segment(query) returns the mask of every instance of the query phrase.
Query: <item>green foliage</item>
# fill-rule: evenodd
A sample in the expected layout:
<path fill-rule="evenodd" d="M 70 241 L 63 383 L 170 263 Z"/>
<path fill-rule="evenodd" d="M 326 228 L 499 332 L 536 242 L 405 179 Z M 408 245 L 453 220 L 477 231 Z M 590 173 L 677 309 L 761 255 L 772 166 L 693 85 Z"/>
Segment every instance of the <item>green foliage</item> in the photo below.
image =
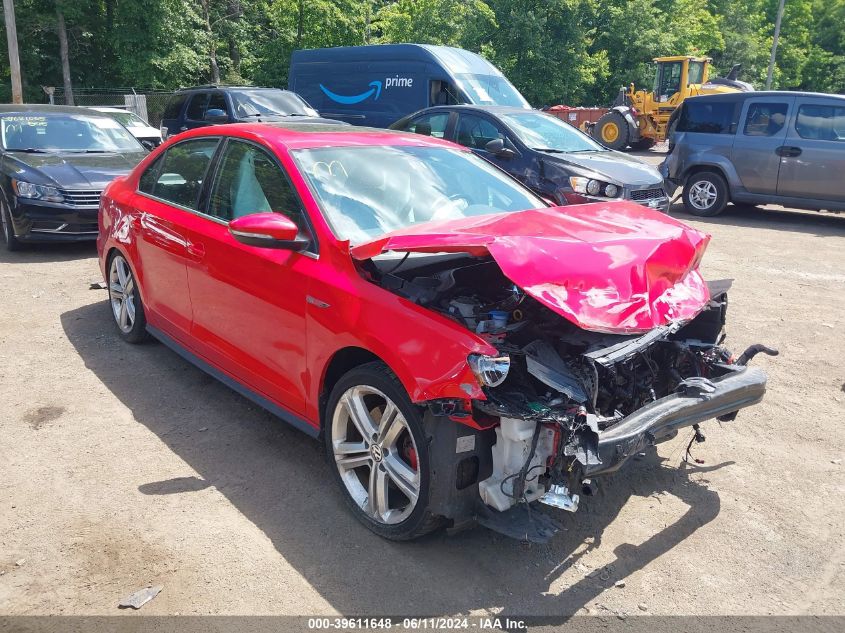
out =
<path fill-rule="evenodd" d="M 456 46 L 479 52 L 496 64 L 534 105 L 561 103 L 592 105 L 610 103 L 619 88 L 632 82 L 647 88 L 653 81 L 652 57 L 691 53 L 712 56 L 716 70 L 726 73 L 735 63 L 743 64 L 742 78 L 762 88 L 766 77 L 778 0 L 143 0 L 15 0 L 25 97 L 33 101 L 44 101 L 43 85 L 62 85 L 56 28 L 57 10 L 64 15 L 68 33 L 72 82 L 79 88 L 172 88 L 211 80 L 214 57 L 222 82 L 285 86 L 291 51 L 303 48 L 411 41 Z M 845 0 L 787 0 L 774 73 L 774 88 L 845 92 Z M 8 59 L 0 54 L 0 100 L 10 98 Z M 0 30 L 0 44 L 5 52 L 5 32 Z"/>

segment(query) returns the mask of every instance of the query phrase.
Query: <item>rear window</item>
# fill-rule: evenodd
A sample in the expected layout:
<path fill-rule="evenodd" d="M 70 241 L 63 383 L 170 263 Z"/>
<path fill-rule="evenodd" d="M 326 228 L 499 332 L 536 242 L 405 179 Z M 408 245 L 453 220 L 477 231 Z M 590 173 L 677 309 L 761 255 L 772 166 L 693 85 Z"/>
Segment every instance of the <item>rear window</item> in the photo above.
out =
<path fill-rule="evenodd" d="M 795 125 L 796 131 L 802 138 L 820 140 L 845 141 L 845 106 L 819 105 L 800 105 Z"/>
<path fill-rule="evenodd" d="M 178 119 L 183 105 L 187 97 L 185 94 L 177 94 L 170 99 L 165 109 L 163 116 L 164 119 Z"/>
<path fill-rule="evenodd" d="M 731 125 L 734 121 L 735 103 L 714 101 L 698 102 L 691 100 L 684 104 L 676 130 L 680 132 L 688 132 L 722 134 L 731 134 Z"/>

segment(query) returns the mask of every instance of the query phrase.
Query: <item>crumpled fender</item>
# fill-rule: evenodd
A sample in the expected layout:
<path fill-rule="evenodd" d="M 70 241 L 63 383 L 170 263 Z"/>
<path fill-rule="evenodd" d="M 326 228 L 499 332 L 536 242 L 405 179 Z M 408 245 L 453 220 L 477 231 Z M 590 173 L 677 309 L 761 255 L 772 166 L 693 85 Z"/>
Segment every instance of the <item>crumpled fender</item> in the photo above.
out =
<path fill-rule="evenodd" d="M 366 259 L 386 251 L 443 252 L 465 252 L 477 257 L 492 256 L 506 276 L 527 293 L 558 314 L 585 330 L 622 334 L 642 333 L 663 325 L 690 320 L 702 310 L 709 300 L 709 291 L 697 268 L 709 241 L 708 235 L 664 214 L 627 201 L 537 209 L 512 213 L 495 214 L 412 226 L 350 249 L 354 259 Z"/>

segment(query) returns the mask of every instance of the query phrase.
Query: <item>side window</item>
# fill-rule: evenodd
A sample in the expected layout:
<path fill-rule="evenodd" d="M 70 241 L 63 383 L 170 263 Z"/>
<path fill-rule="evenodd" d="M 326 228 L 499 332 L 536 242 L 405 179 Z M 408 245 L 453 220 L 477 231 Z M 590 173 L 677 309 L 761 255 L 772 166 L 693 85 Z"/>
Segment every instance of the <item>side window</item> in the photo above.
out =
<path fill-rule="evenodd" d="M 845 107 L 839 107 L 828 105 L 812 105 L 806 104 L 799 107 L 795 125 L 796 132 L 804 139 L 839 141 L 845 141 Z"/>
<path fill-rule="evenodd" d="M 418 134 L 440 138 L 444 138 L 449 118 L 449 113 L 436 113 L 434 114 L 424 115 L 414 120 L 407 126 L 406 131 L 413 132 Z"/>
<path fill-rule="evenodd" d="M 680 132 L 712 133 L 719 134 L 730 134 L 735 106 L 729 102 L 697 102 L 691 99 L 684 104 L 676 130 Z"/>
<path fill-rule="evenodd" d="M 140 177 L 138 191 L 152 195 L 158 178 L 159 171 L 163 161 L 163 156 L 161 156 L 153 162 Z"/>
<path fill-rule="evenodd" d="M 168 102 L 163 115 L 163 119 L 178 119 L 183 105 L 187 99 L 187 95 L 183 94 L 174 95 Z"/>
<path fill-rule="evenodd" d="M 744 125 L 744 134 L 748 136 L 754 136 L 771 137 L 778 133 L 784 128 L 788 107 L 788 103 L 761 103 L 757 102 L 749 105 Z"/>
<path fill-rule="evenodd" d="M 489 141 L 499 138 L 505 138 L 505 136 L 494 124 L 485 118 L 470 114 L 465 114 L 460 116 L 456 132 L 456 141 L 460 144 L 471 148 L 484 150 Z"/>
<path fill-rule="evenodd" d="M 443 80 L 432 80 L 430 83 L 430 93 L 429 106 L 442 105 L 452 105 L 460 103 L 457 90 L 450 82 Z"/>
<path fill-rule="evenodd" d="M 166 201 L 185 207 L 196 210 L 199 195 L 210 163 L 218 144 L 218 139 L 207 139 L 203 138 L 179 143 L 171 147 L 164 155 L 162 165 L 156 176 L 151 195 Z"/>
<path fill-rule="evenodd" d="M 201 121 L 204 119 L 209 100 L 209 93 L 194 93 L 188 106 L 185 117 L 190 120 Z"/>
<path fill-rule="evenodd" d="M 230 140 L 223 153 L 210 198 L 208 214 L 225 221 L 261 212 L 275 212 L 284 214 L 297 224 L 301 232 L 307 232 L 307 227 L 299 201 L 288 178 L 275 161 L 263 150 L 249 143 Z"/>
<path fill-rule="evenodd" d="M 225 96 L 222 92 L 211 93 L 206 109 L 203 115 L 210 110 L 221 110 L 223 113 L 228 114 L 228 108 L 226 103 Z"/>

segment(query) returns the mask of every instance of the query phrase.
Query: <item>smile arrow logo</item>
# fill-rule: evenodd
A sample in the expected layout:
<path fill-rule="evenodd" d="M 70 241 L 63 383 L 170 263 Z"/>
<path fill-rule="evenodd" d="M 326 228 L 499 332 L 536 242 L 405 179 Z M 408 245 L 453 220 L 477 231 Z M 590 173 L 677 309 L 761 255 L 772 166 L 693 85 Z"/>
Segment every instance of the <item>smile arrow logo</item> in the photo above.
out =
<path fill-rule="evenodd" d="M 367 99 L 374 94 L 374 100 L 378 99 L 381 93 L 382 85 L 381 81 L 376 80 L 369 83 L 371 89 L 357 95 L 347 96 L 339 95 L 331 91 L 322 84 L 319 87 L 328 98 L 338 103 L 345 104 L 357 104 Z"/>

